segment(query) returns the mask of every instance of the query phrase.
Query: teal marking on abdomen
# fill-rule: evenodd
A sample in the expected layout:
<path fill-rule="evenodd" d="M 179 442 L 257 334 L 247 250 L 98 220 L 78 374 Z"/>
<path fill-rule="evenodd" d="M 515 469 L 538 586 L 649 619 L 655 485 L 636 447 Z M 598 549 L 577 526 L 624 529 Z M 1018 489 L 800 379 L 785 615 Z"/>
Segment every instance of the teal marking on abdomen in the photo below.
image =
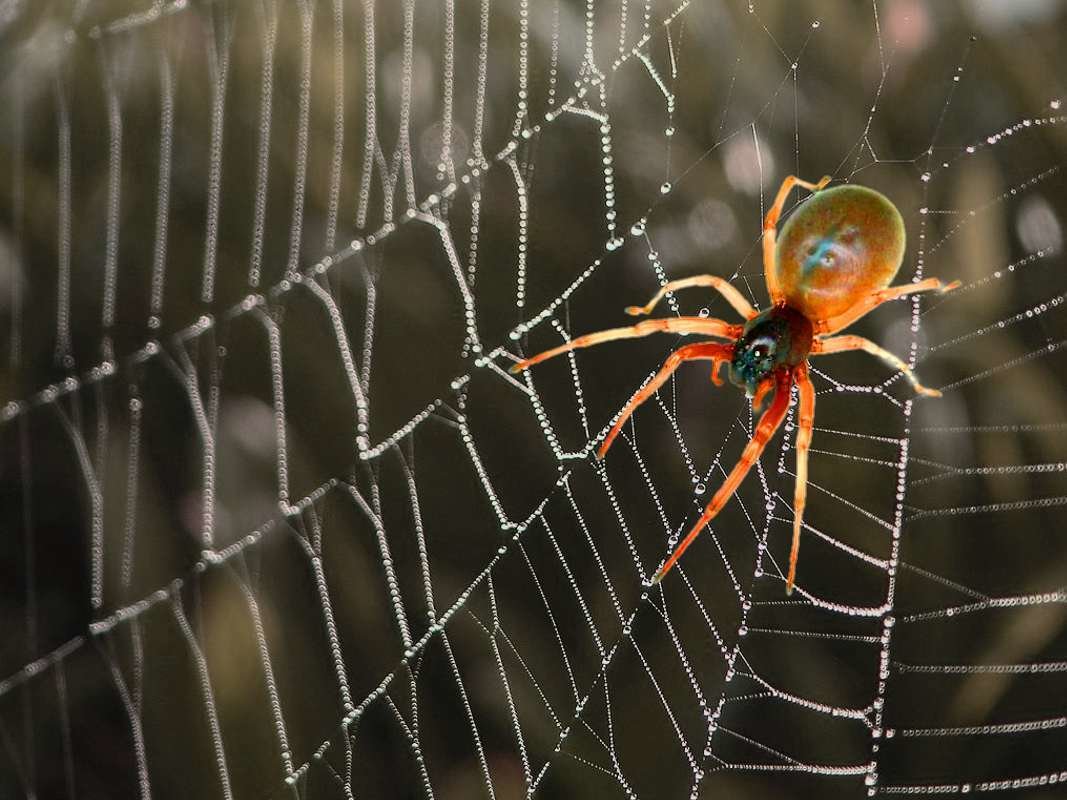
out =
<path fill-rule="evenodd" d="M 802 262 L 802 274 L 804 278 L 809 277 L 810 273 L 817 267 L 821 266 L 828 269 L 832 269 L 835 265 L 832 261 L 829 263 L 824 263 L 823 258 L 833 247 L 837 242 L 837 235 L 840 231 L 841 225 L 837 224 L 830 229 L 825 236 L 819 239 L 814 251 Z"/>

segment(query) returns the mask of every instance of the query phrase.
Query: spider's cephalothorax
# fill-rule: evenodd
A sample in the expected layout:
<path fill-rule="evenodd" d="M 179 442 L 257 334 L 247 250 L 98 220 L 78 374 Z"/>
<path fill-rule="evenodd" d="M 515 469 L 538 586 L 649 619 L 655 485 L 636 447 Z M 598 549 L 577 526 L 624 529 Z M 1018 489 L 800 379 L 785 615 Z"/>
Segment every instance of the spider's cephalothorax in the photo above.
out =
<path fill-rule="evenodd" d="M 729 368 L 729 378 L 732 383 L 744 389 L 748 397 L 754 396 L 760 383 L 780 367 L 794 367 L 804 362 L 810 352 L 813 339 L 813 325 L 804 315 L 788 306 L 773 306 L 749 320 L 744 326 L 742 336 L 735 341 Z"/>
<path fill-rule="evenodd" d="M 830 176 L 814 184 L 791 176 L 784 181 L 763 223 L 764 275 L 772 306 L 761 314 L 727 280 L 708 274 L 667 282 L 647 305 L 626 308 L 630 315 L 648 314 L 667 293 L 698 285 L 716 289 L 747 322 L 742 326 L 707 317 L 679 316 L 641 321 L 635 325 L 587 334 L 512 365 L 514 373 L 559 354 L 613 340 L 646 336 L 658 332 L 705 335 L 725 341 L 702 341 L 684 345 L 672 352 L 657 374 L 633 395 L 600 445 L 597 455 L 602 458 L 637 407 L 654 394 L 686 360 L 712 361 L 711 379 L 719 385 L 718 368 L 728 363 L 730 381 L 744 389 L 756 408 L 771 391 L 774 396 L 738 461 L 690 531 L 657 572 L 652 583 L 661 581 L 694 539 L 726 504 L 787 414 L 793 386 L 798 389 L 793 535 L 786 581 L 787 594 L 793 589 L 806 496 L 808 453 L 813 433 L 815 390 L 808 373 L 808 358 L 859 349 L 881 358 L 905 376 L 920 395 L 939 396 L 940 392 L 921 386 L 909 365 L 871 341 L 855 335 L 834 335 L 889 299 L 932 290 L 947 292 L 960 286 L 958 281 L 946 285 L 934 278 L 891 288 L 905 251 L 905 228 L 898 210 L 886 196 L 864 186 L 844 185 L 822 192 Z M 777 224 L 789 194 L 798 185 L 817 193 L 789 219 L 778 239 Z"/>

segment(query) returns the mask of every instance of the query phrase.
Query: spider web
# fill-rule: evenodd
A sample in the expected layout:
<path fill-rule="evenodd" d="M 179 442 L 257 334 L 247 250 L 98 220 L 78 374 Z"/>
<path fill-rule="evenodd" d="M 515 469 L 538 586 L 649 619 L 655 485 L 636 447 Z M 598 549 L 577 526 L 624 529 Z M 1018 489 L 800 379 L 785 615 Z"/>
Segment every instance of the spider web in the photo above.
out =
<path fill-rule="evenodd" d="M 9 328 L 2 422 L 4 600 L 0 724 L 2 795 L 32 797 L 841 797 L 1002 791 L 1060 797 L 1066 780 L 1064 487 L 1063 149 L 1061 10 L 1049 3 L 928 9 L 908 2 L 843 6 L 667 2 L 141 2 L 0 7 L 4 67 L 2 293 Z M 911 361 L 943 399 L 915 401 L 906 383 L 862 355 L 814 360 L 816 428 L 797 593 L 782 592 L 792 519 L 793 412 L 737 495 L 660 587 L 646 583 L 738 457 L 755 421 L 741 395 L 688 366 L 636 413 L 603 463 L 589 457 L 617 413 L 679 341 L 659 336 L 573 353 L 513 378 L 510 363 L 581 333 L 624 324 L 620 311 L 672 278 L 712 270 L 764 305 L 759 226 L 780 179 L 789 173 L 874 185 L 900 205 L 911 237 L 900 279 L 961 278 L 959 292 L 892 303 L 855 327 Z M 723 300 L 695 291 L 668 298 L 658 312 L 732 316 Z"/>

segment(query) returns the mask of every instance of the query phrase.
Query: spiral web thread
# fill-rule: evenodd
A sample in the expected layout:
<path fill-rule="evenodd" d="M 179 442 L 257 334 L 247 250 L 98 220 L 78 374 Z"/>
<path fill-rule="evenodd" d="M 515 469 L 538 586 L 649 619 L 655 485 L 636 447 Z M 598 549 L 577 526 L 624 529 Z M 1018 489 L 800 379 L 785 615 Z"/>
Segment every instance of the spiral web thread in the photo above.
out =
<path fill-rule="evenodd" d="M 583 373 L 584 352 L 513 378 L 505 371 L 513 359 L 590 329 L 573 310 L 627 254 L 637 253 L 653 289 L 668 279 L 654 224 L 691 171 L 729 142 L 751 141 L 761 188 L 773 192 L 781 175 L 764 175 L 761 148 L 768 107 L 794 100 L 809 48 L 823 47 L 816 20 L 750 124 L 719 132 L 714 146 L 696 157 L 671 152 L 677 90 L 684 73 L 690 3 L 552 5 L 444 2 L 438 31 L 417 27 L 415 2 L 404 2 L 391 87 L 373 3 L 297 3 L 300 49 L 292 64 L 274 63 L 281 11 L 275 3 L 206 6 L 161 0 L 130 16 L 88 24 L 92 3 L 78 3 L 58 59 L 80 47 L 97 51 L 108 126 L 99 363 L 79 368 L 72 336 L 72 168 L 77 126 L 60 70 L 53 87 L 58 135 L 54 357 L 68 376 L 4 405 L 1 423 L 23 496 L 17 518 L 27 544 L 36 536 L 33 419 L 47 416 L 60 430 L 81 484 L 64 488 L 85 507 L 88 628 L 54 645 L 39 641 L 34 571 L 50 555 L 25 545 L 25 659 L 0 684 L 0 723 L 9 774 L 27 797 L 38 794 L 42 759 L 53 759 L 70 798 L 85 780 L 76 731 L 92 723 L 69 684 L 88 659 L 105 668 L 112 702 L 126 721 L 132 797 L 160 793 L 144 682 L 161 654 L 147 646 L 153 626 L 165 626 L 188 661 L 205 754 L 221 797 L 243 796 L 242 759 L 217 693 L 220 652 L 205 641 L 203 616 L 212 610 L 209 580 L 230 585 L 256 656 L 246 678 L 271 720 L 262 796 L 365 796 L 372 740 L 389 727 L 404 774 L 387 779 L 417 797 L 447 796 L 446 775 L 461 762 L 484 797 L 553 794 L 591 782 L 607 795 L 657 796 L 661 781 L 694 798 L 728 775 L 815 776 L 832 796 L 961 793 L 1029 788 L 1067 781 L 1062 747 L 1041 770 L 990 775 L 985 765 L 960 757 L 938 778 L 909 771 L 908 744 L 1026 740 L 1067 728 L 1055 688 L 1044 689 L 1049 712 L 956 726 L 941 724 L 895 697 L 899 682 L 925 678 L 950 693 L 985 674 L 1048 682 L 1067 672 L 1067 661 L 1038 658 L 1015 663 L 934 660 L 916 645 L 945 626 L 1062 607 L 1063 583 L 988 594 L 907 555 L 907 536 L 937 536 L 934 526 L 964 519 L 987 525 L 1067 504 L 1064 493 L 970 505 L 942 504 L 937 488 L 956 480 L 1061 473 L 1065 461 L 953 464 L 913 455 L 923 441 L 1006 435 L 1060 437 L 1067 422 L 912 426 L 913 401 L 897 375 L 872 384 L 844 380 L 830 360 L 812 365 L 820 400 L 845 394 L 865 410 L 831 427 L 818 415 L 800 584 L 792 600 L 781 592 L 792 475 L 793 412 L 736 501 L 737 524 L 713 524 L 670 580 L 652 590 L 647 581 L 736 458 L 754 423 L 750 410 L 716 394 L 729 427 L 705 460 L 688 436 L 680 378 L 639 411 L 603 465 L 588 459 L 613 420 L 590 412 L 597 388 Z M 164 294 L 177 269 L 165 252 L 174 174 L 177 76 L 167 46 L 158 51 L 159 170 L 144 345 L 118 357 L 111 340 L 120 285 L 123 137 L 130 135 L 118 77 L 124 46 L 160 42 L 194 19 L 208 31 L 204 251 L 196 290 L 206 312 L 164 339 Z M 415 231 L 428 235 L 462 320 L 464 369 L 391 432 L 376 435 L 373 383 L 382 331 L 392 325 L 376 283 L 389 268 L 388 246 Z M 197 558 L 146 592 L 136 573 L 146 523 L 137 514 L 152 381 L 186 404 L 195 434 Z M 600 232 L 601 254 L 576 267 L 551 301 L 533 307 L 532 191 L 538 148 L 564 122 L 594 142 L 602 205 L 589 216 Z M 216 479 L 228 444 L 220 431 L 225 333 L 243 323 L 265 347 L 276 511 L 239 536 L 219 517 Z M 286 308 L 298 296 L 318 312 L 349 395 L 355 431 L 351 463 L 295 492 L 290 476 L 293 390 L 283 342 L 303 318 Z M 223 143 L 234 42 L 258 34 L 263 64 L 250 260 L 240 266 L 219 256 L 220 233 L 228 187 Z M 1051 246 L 966 281 L 956 296 L 909 299 L 908 360 L 974 347 L 1018 325 L 1050 331 L 1065 294 L 1047 293 L 986 323 L 937 340 L 925 332 L 966 304 L 1059 262 Z M 257 554 L 281 540 L 306 576 L 329 680 L 322 693 L 300 697 L 277 674 L 286 643 L 266 617 L 278 603 Z M 624 221 L 617 210 L 614 154 L 620 134 L 609 87 L 619 81 L 648 81 L 657 97 L 666 177 L 638 215 Z M 420 436 L 431 427 L 478 490 L 452 502 L 481 508 L 483 549 L 444 584 L 439 575 L 441 508 L 428 515 L 425 497 L 445 475 L 415 465 Z M 923 153 L 894 168 L 912 170 L 923 194 L 978 159 L 1067 119 L 1055 113 L 1014 120 L 961 146 L 940 141 L 972 53 L 966 44 Z M 523 458 L 487 460 L 484 440 L 497 410 L 475 397 L 487 385 L 521 406 L 557 472 L 525 506 L 498 488 L 526 469 Z M 1057 185 L 1058 167 L 1038 168 L 976 209 L 923 207 L 907 224 L 917 242 L 904 279 L 947 273 L 937 253 L 994 207 Z M 520 322 L 493 340 L 481 330 L 478 287 L 492 268 L 478 259 L 485 237 L 478 208 L 505 201 L 516 206 L 509 304 Z M 386 626 L 380 658 L 346 635 L 330 538 L 364 537 L 372 560 L 357 579 L 370 581 Z M 436 41 L 441 150 L 435 175 L 421 174 L 411 127 L 418 36 Z M 493 145 L 483 136 L 492 71 L 505 69 L 488 36 L 497 25 L 516 26 L 510 132 Z M 976 367 L 940 386 L 947 396 L 1012 376 L 1059 352 L 1067 340 L 1047 334 L 1036 348 Z M 310 148 L 312 59 L 325 40 L 333 43 L 331 149 L 324 155 Z M 15 80 L 9 156 L 15 250 L 26 218 L 26 88 Z M 272 86 L 297 79 L 295 151 L 289 177 L 271 171 Z M 867 603 L 835 596 L 834 584 L 805 585 L 804 565 L 814 552 L 832 552 L 843 570 L 877 575 L 877 596 Z M 833 648 L 851 676 L 850 701 L 838 700 L 832 675 L 813 685 L 767 665 L 800 659 L 813 641 Z M 292 180 L 283 274 L 266 281 L 267 183 Z M 846 181 L 896 159 L 879 153 L 868 132 L 878 121 L 879 84 L 867 123 L 832 175 Z M 692 484 L 692 503 L 671 503 L 656 470 L 664 435 Z M 304 241 L 311 159 L 327 164 L 320 240 Z M 882 486 L 883 502 L 870 508 L 833 483 L 834 467 L 864 471 Z M 24 286 L 15 285 L 9 355 L 16 374 L 26 360 Z M 294 706 L 321 695 L 328 726 L 293 732 Z M 344 85 L 365 80 L 359 145 L 354 147 Z M 400 97 L 396 131 L 381 131 L 375 97 L 388 88 Z M 762 302 L 758 268 L 751 259 L 730 278 L 754 303 Z M 818 526 L 818 506 L 833 507 L 857 534 L 845 540 Z M 933 604 L 917 606 L 900 595 L 902 575 L 935 588 Z M 247 295 L 222 303 L 222 279 L 230 269 L 246 270 Z M 646 742 L 652 765 L 627 741 L 636 718 L 663 734 Z M 461 122 L 471 130 L 467 162 L 453 160 L 452 131 Z M 882 42 L 876 5 L 870 15 L 886 78 L 892 68 L 892 46 Z M 712 566 L 719 593 L 709 597 L 693 569 L 697 558 Z M 444 745 L 431 720 L 450 714 L 461 739 Z M 347 75 L 346 47 L 363 42 L 363 75 Z M 653 526 L 629 519 L 634 479 Z M 750 5 L 747 36 L 775 38 Z M 829 751 L 789 737 L 788 731 L 819 731 Z M 477 48 L 456 46 L 456 30 L 473 26 Z M 341 246 L 349 208 L 362 235 Z M 340 303 L 346 281 L 359 284 L 360 303 Z M 462 60 L 475 76 L 472 87 L 453 79 Z M 600 49 L 607 26 L 618 42 L 611 59 Z M 39 717 L 57 726 L 47 743 L 34 729 Z M 681 313 L 681 298 L 669 297 L 662 313 Z M 732 63 L 731 87 L 748 65 Z M 646 382 L 659 364 L 639 364 Z"/>

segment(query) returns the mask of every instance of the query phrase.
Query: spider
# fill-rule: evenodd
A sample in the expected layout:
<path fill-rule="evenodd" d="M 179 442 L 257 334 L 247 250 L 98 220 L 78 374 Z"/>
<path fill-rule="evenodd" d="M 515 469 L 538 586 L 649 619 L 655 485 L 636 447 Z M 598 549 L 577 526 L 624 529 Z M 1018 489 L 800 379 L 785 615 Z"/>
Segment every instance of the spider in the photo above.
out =
<path fill-rule="evenodd" d="M 794 385 L 798 387 L 799 405 L 792 539 L 786 593 L 793 593 L 806 495 L 808 454 L 813 432 L 815 392 L 808 374 L 808 358 L 855 350 L 867 351 L 905 375 L 919 394 L 937 398 L 941 392 L 923 386 L 905 362 L 870 340 L 854 335 L 835 335 L 886 301 L 920 292 L 948 292 L 961 286 L 959 280 L 945 285 L 937 278 L 890 287 L 904 257 L 905 231 L 901 214 L 887 197 L 869 188 L 850 184 L 824 190 L 830 175 L 813 184 L 791 175 L 784 180 L 764 220 L 762 240 L 765 280 L 772 307 L 759 313 L 733 285 L 714 275 L 701 275 L 667 282 L 646 305 L 626 308 L 630 316 L 648 315 L 666 294 L 685 288 L 706 287 L 716 290 L 747 321 L 733 325 L 719 319 L 687 316 L 646 320 L 631 326 L 591 333 L 512 365 L 513 374 L 560 354 L 614 340 L 647 336 L 656 333 L 699 334 L 730 342 L 705 341 L 684 345 L 671 353 L 657 374 L 630 399 L 597 451 L 597 459 L 602 459 L 630 415 L 660 388 L 684 361 L 711 360 L 713 384 L 722 385 L 718 370 L 727 363 L 730 382 L 744 389 L 758 412 L 767 393 L 775 393 L 740 458 L 692 528 L 651 580 L 659 584 L 694 540 L 732 496 L 785 417 Z M 814 193 L 785 224 L 779 239 L 776 227 L 788 195 L 798 185 Z"/>

